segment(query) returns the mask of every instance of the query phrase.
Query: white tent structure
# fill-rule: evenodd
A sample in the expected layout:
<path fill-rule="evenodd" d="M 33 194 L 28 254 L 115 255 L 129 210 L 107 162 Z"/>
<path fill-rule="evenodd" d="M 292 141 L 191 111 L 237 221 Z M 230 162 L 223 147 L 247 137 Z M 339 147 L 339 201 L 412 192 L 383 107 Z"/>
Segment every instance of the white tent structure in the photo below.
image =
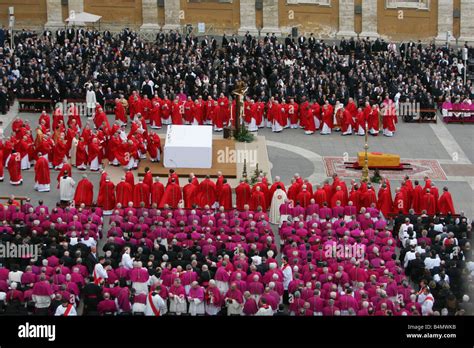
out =
<path fill-rule="evenodd" d="M 86 24 L 84 23 L 99 23 L 100 26 L 100 20 L 103 16 L 96 15 L 89 13 L 85 12 L 75 13 L 74 12 L 70 14 L 70 15 L 66 20 L 67 24 L 69 25 L 78 26 L 82 26 Z"/>

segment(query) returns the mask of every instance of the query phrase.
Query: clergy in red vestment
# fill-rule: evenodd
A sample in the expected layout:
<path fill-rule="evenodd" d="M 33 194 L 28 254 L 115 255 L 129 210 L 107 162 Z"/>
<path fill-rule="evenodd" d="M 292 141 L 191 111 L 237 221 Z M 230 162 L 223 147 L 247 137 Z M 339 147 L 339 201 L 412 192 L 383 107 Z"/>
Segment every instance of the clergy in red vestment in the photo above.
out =
<path fill-rule="evenodd" d="M 223 176 L 221 171 L 219 171 L 217 172 L 216 187 L 216 194 L 218 197 L 220 193 L 220 189 L 221 189 L 224 182 L 224 176 Z"/>
<path fill-rule="evenodd" d="M 125 180 L 130 184 L 132 188 L 135 186 L 134 175 L 132 171 L 131 170 L 127 170 L 125 174 Z"/>
<path fill-rule="evenodd" d="M 172 106 L 171 113 L 172 124 L 175 125 L 181 125 L 183 124 L 184 106 L 182 103 L 180 103 L 178 98 L 176 98 Z"/>
<path fill-rule="evenodd" d="M 49 131 L 50 129 L 50 116 L 45 112 L 47 111 L 42 111 L 42 112 L 39 118 L 38 123 L 41 124 L 43 120 L 44 121 L 44 125 L 47 130 Z"/>
<path fill-rule="evenodd" d="M 219 191 L 219 195 L 218 199 L 219 203 L 219 206 L 223 206 L 225 210 L 229 210 L 232 209 L 232 190 L 231 185 L 227 183 L 227 179 L 223 179 L 223 184 L 220 190 Z"/>
<path fill-rule="evenodd" d="M 148 185 L 144 184 L 142 179 L 140 179 L 140 181 L 135 185 L 133 193 L 133 199 L 134 207 L 140 207 L 142 202 L 143 204 L 144 202 L 146 208 L 150 208 L 150 189 Z"/>
<path fill-rule="evenodd" d="M 103 215 L 111 215 L 113 210 L 116 206 L 115 191 L 115 185 L 111 182 L 109 177 L 107 177 L 104 183 L 100 185 L 99 190 L 97 201 L 97 205 L 103 208 Z"/>
<path fill-rule="evenodd" d="M 339 201 L 341 206 L 345 206 L 347 202 L 347 200 L 344 192 L 341 188 L 341 186 L 337 186 L 336 188 L 336 192 L 332 195 L 331 200 L 331 208 L 335 207 L 337 202 L 338 201 Z"/>
<path fill-rule="evenodd" d="M 378 104 L 374 104 L 368 118 L 368 129 L 370 134 L 374 136 L 376 136 L 379 134 L 380 126 L 379 120 L 380 116 L 380 112 Z"/>
<path fill-rule="evenodd" d="M 55 145 L 53 149 L 53 153 L 52 164 L 55 169 L 59 169 L 61 168 L 63 164 L 65 159 L 67 159 L 66 155 L 68 151 L 67 147 L 67 143 L 65 139 L 64 133 L 62 133 L 59 138 L 55 143 Z"/>
<path fill-rule="evenodd" d="M 341 131 L 343 136 L 347 135 L 351 135 L 353 130 L 353 119 L 351 113 L 347 109 L 343 107 L 342 110 L 342 118 Z"/>
<path fill-rule="evenodd" d="M 81 206 L 79 205 L 84 204 L 87 206 L 91 206 L 93 202 L 93 185 L 88 179 L 86 174 L 84 174 L 82 179 L 78 182 L 75 193 L 74 197 L 74 201 L 76 206 Z"/>
<path fill-rule="evenodd" d="M 106 127 L 109 128 L 110 128 L 110 123 L 109 125 L 108 119 L 106 114 L 101 107 L 99 107 L 96 113 L 94 118 L 94 122 L 95 128 L 99 128 L 101 126 L 105 123 Z"/>
<path fill-rule="evenodd" d="M 162 128 L 161 113 L 161 105 L 159 100 L 154 99 L 152 102 L 152 106 L 150 114 L 150 122 L 151 126 L 150 127 L 154 129 L 158 129 Z"/>
<path fill-rule="evenodd" d="M 250 200 L 250 209 L 253 210 L 257 210 L 258 207 L 261 207 L 263 211 L 267 211 L 267 208 L 265 200 L 265 195 L 261 190 L 259 186 L 257 186 L 255 191 L 252 194 Z"/>
<path fill-rule="evenodd" d="M 330 102 L 326 100 L 324 105 L 322 109 L 322 123 L 321 134 L 324 135 L 331 134 L 332 129 L 334 126 L 334 110 L 333 106 L 328 103 Z"/>
<path fill-rule="evenodd" d="M 93 138 L 91 142 L 88 146 L 88 157 L 89 155 L 88 161 L 90 166 L 90 170 L 93 171 L 98 171 L 101 167 L 101 149 L 98 138 Z"/>
<path fill-rule="evenodd" d="M 316 185 L 316 190 L 314 193 L 313 198 L 315 199 L 315 203 L 319 205 L 321 207 L 322 207 L 324 202 L 329 203 L 327 198 L 326 191 L 320 186 L 322 185 Z"/>
<path fill-rule="evenodd" d="M 153 184 L 153 176 L 151 171 L 149 167 L 145 167 L 143 181 L 144 184 L 148 185 L 149 188 L 151 188 Z"/>
<path fill-rule="evenodd" d="M 439 199 L 438 204 L 438 208 L 440 213 L 444 215 L 448 215 L 449 214 L 453 215 L 456 214 L 455 211 L 452 198 L 451 193 L 449 192 L 447 187 L 443 187 L 443 192 Z"/>
<path fill-rule="evenodd" d="M 50 174 L 49 163 L 46 157 L 41 154 L 43 153 L 38 153 L 38 158 L 35 164 L 34 171 L 35 169 L 35 182 L 34 189 L 39 192 L 50 192 Z"/>
<path fill-rule="evenodd" d="M 224 93 L 221 93 L 220 96 L 217 101 L 218 101 L 219 109 L 219 119 L 221 119 L 224 125 L 225 126 L 228 122 L 230 117 L 229 102 L 228 98 L 224 96 Z"/>
<path fill-rule="evenodd" d="M 160 207 L 164 207 L 166 204 L 172 208 L 176 208 L 178 205 L 179 201 L 181 201 L 182 197 L 182 193 L 179 185 L 175 182 L 174 177 L 171 182 L 167 185 L 159 206 Z"/>
<path fill-rule="evenodd" d="M 188 178 L 188 184 L 186 184 L 183 188 L 183 196 L 185 207 L 185 208 L 190 209 L 196 204 L 196 197 L 198 189 L 198 187 L 193 183 L 193 179 L 192 178 Z"/>
<path fill-rule="evenodd" d="M 292 97 L 287 105 L 287 112 L 289 117 L 290 123 L 291 128 L 295 129 L 299 127 L 299 118 L 300 120 L 299 113 L 299 105 L 295 102 L 293 98 Z"/>
<path fill-rule="evenodd" d="M 307 190 L 307 186 L 305 185 L 303 185 L 301 190 L 296 197 L 296 201 L 302 206 L 300 207 L 306 208 L 309 204 L 312 197 L 311 193 Z"/>
<path fill-rule="evenodd" d="M 169 125 L 167 124 L 171 124 L 171 114 L 172 102 L 165 96 L 161 104 L 161 110 L 162 124 Z"/>
<path fill-rule="evenodd" d="M 80 116 L 78 107 L 73 103 L 71 103 L 71 105 L 68 110 L 68 125 L 70 125 L 71 121 L 74 120 L 75 120 L 79 128 L 82 128 L 82 124 Z"/>
<path fill-rule="evenodd" d="M 217 200 L 217 193 L 216 184 L 212 181 L 211 181 L 209 176 L 205 176 L 207 177 L 199 184 L 199 190 L 197 196 L 198 203 L 200 207 L 204 207 L 204 206 L 208 205 L 211 207 Z"/>
<path fill-rule="evenodd" d="M 251 190 L 250 185 L 242 179 L 241 178 L 240 183 L 236 188 L 235 190 L 236 196 L 236 206 L 238 210 L 244 210 L 244 206 L 250 204 Z"/>
<path fill-rule="evenodd" d="M 128 206 L 129 202 L 133 202 L 133 189 L 132 185 L 128 182 L 126 181 L 125 177 L 122 177 L 120 182 L 116 185 L 115 189 L 116 197 L 116 203 L 119 204 L 119 203 L 124 207 Z"/>
<path fill-rule="evenodd" d="M 176 173 L 174 169 L 170 169 L 169 171 L 168 178 L 168 184 L 170 184 L 173 180 L 179 187 L 179 177 L 177 173 Z"/>
<path fill-rule="evenodd" d="M 390 189 L 385 183 L 383 183 L 378 192 L 377 207 L 382 213 L 386 219 L 387 217 L 388 219 L 388 214 L 392 212 L 392 208 L 393 206 Z"/>
<path fill-rule="evenodd" d="M 422 213 L 421 212 L 421 204 L 424 192 L 423 193 L 423 188 L 419 184 L 418 180 L 415 180 L 414 183 L 413 196 L 412 203 L 412 207 L 414 210 L 416 214 Z"/>
<path fill-rule="evenodd" d="M 23 182 L 21 170 L 21 157 L 20 153 L 16 152 L 16 150 L 12 150 L 11 154 L 8 156 L 5 162 L 5 165 L 8 169 L 10 177 L 10 184 L 15 185 L 21 185 Z"/>
<path fill-rule="evenodd" d="M 189 96 L 184 104 L 184 119 L 186 124 L 191 124 L 193 121 L 194 102 L 193 102 L 191 97 Z"/>
<path fill-rule="evenodd" d="M 397 187 L 395 196 L 393 202 L 393 210 L 392 208 L 393 213 L 399 214 L 400 213 L 404 214 L 408 213 L 408 203 L 404 192 L 399 188 L 398 189 Z M 386 216 L 385 213 L 384 216 Z"/>
<path fill-rule="evenodd" d="M 203 123 L 205 109 L 204 104 L 201 97 L 199 97 L 195 102 L 193 110 L 193 118 L 191 123 L 194 125 L 202 125 Z"/>
<path fill-rule="evenodd" d="M 430 189 L 427 189 L 421 201 L 421 209 L 422 211 L 426 211 L 427 214 L 433 216 L 436 212 L 436 203 L 434 195 L 431 194 Z"/>
<path fill-rule="evenodd" d="M 151 101 L 146 94 L 143 97 L 141 105 L 141 113 L 145 120 L 145 121 L 149 121 L 150 119 L 150 115 L 152 107 L 152 103 Z"/>
<path fill-rule="evenodd" d="M 115 100 L 115 106 L 114 110 L 115 116 L 115 121 L 117 121 L 121 124 L 127 124 L 126 111 L 124 106 L 118 97 Z"/>
<path fill-rule="evenodd" d="M 376 194 L 373 188 L 370 184 L 362 186 L 361 187 L 362 192 L 360 197 L 361 207 L 370 207 L 373 203 L 377 204 L 377 199 Z"/>
<path fill-rule="evenodd" d="M 151 189 L 151 205 L 156 204 L 157 208 L 158 207 L 164 194 L 165 189 L 164 185 L 160 182 L 159 177 L 155 177 Z"/>

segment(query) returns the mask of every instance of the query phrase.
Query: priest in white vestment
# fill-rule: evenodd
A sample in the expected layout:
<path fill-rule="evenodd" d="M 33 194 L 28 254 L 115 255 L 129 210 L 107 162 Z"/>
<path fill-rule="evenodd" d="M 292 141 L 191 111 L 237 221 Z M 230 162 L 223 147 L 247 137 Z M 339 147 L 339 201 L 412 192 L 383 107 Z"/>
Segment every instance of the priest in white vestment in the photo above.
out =
<path fill-rule="evenodd" d="M 280 186 L 277 186 L 277 188 L 274 193 L 272 198 L 270 210 L 270 222 L 273 224 L 279 224 L 280 222 L 280 206 L 287 200 L 287 196 L 286 191 L 282 190 Z"/>

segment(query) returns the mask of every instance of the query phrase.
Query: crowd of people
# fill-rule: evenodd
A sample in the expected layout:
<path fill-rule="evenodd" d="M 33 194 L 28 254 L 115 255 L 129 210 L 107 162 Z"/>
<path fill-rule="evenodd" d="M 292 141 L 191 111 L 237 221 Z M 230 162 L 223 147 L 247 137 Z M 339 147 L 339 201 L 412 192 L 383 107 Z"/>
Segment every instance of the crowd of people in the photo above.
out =
<path fill-rule="evenodd" d="M 435 201 L 436 186 L 426 177 L 423 188 L 417 181 L 412 189 L 411 181 L 407 176 L 392 201 L 389 180 L 384 179 L 377 194 L 373 184 L 351 182 L 350 191 L 338 175 L 316 187 L 296 174 L 287 187 L 277 176 L 271 186 L 263 173 L 252 187 L 243 180 L 235 189 L 235 205 L 231 188 L 221 174 L 215 182 L 208 177 L 200 181 L 191 173 L 187 185 L 180 187 L 177 173 L 171 170 L 165 186 L 149 172 L 137 184 L 131 171 L 115 187 L 106 172 L 102 173 L 97 200 L 94 200 L 93 186 L 86 177 L 51 211 L 41 203 L 35 208 L 28 202 L 20 207 L 13 199 L 0 210 L 2 243 L 41 245 L 41 252 L 37 259 L 4 259 L 0 272 L 0 303 L 7 313 L 29 313 L 57 315 L 76 315 L 81 304 L 81 314 L 100 315 L 295 315 L 300 316 L 331 315 L 439 315 L 471 313 L 472 302 L 468 294 L 472 289 L 474 266 L 470 249 L 472 226 L 463 215 L 456 216 L 448 189 Z M 102 228 L 104 215 L 110 215 L 106 229 Z M 70 179 L 66 170 L 60 180 Z"/>
<path fill-rule="evenodd" d="M 233 112 L 229 98 L 238 81 L 244 81 L 248 88 L 245 110 L 246 120 L 253 131 L 266 124 L 278 132 L 287 127 L 302 127 L 310 135 L 321 126 L 322 134 L 328 134 L 328 128 L 343 129 L 342 134 L 360 133 L 365 127 L 367 121 L 373 133 L 383 127 L 385 135 L 393 135 L 397 113 L 393 111 L 399 103 L 419 103 L 423 110 L 449 98 L 453 104 L 472 105 L 474 89 L 472 81 L 462 82 L 464 68 L 460 50 L 441 46 L 410 43 L 398 45 L 379 39 L 373 42 L 362 39 L 344 39 L 338 44 L 329 44 L 312 36 L 306 37 L 280 39 L 271 34 L 260 38 L 247 35 L 242 39 L 223 36 L 219 42 L 214 38 L 160 32 L 154 42 L 143 41 L 138 34 L 127 29 L 116 35 L 90 30 L 61 30 L 54 34 L 48 31 L 42 35 L 24 31 L 16 36 L 17 46 L 13 54 L 7 45 L 4 49 L 5 82 L 19 97 L 52 100 L 54 104 L 67 99 L 83 99 L 86 94 L 104 108 L 107 101 L 123 104 L 132 118 L 139 111 L 145 120 L 150 121 L 157 127 L 166 122 L 210 122 L 220 131 L 229 121 Z M 118 106 L 115 113 L 121 115 L 125 112 Z"/>

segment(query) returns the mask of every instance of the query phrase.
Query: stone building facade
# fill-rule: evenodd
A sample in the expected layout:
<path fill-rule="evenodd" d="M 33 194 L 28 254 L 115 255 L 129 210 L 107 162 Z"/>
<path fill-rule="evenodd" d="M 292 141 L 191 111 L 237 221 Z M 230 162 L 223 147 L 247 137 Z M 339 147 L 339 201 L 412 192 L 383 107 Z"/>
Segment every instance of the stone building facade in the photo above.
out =
<path fill-rule="evenodd" d="M 200 26 L 208 34 L 237 33 L 242 34 L 248 31 L 254 34 L 275 33 L 280 36 L 292 33 L 305 34 L 313 33 L 318 38 L 333 38 L 355 36 L 359 35 L 372 38 L 381 37 L 391 40 L 404 40 L 408 39 L 428 41 L 435 39 L 439 42 L 445 42 L 448 35 L 453 40 L 474 42 L 474 0 L 0 0 L 0 21 L 4 26 L 8 26 L 8 7 L 14 6 L 16 22 L 14 27 L 38 29 L 64 27 L 64 21 L 72 11 L 79 12 L 83 11 L 102 16 L 100 24 L 101 29 L 119 30 L 124 27 L 149 31 L 191 28 L 197 32 L 200 22 L 205 24 Z"/>

